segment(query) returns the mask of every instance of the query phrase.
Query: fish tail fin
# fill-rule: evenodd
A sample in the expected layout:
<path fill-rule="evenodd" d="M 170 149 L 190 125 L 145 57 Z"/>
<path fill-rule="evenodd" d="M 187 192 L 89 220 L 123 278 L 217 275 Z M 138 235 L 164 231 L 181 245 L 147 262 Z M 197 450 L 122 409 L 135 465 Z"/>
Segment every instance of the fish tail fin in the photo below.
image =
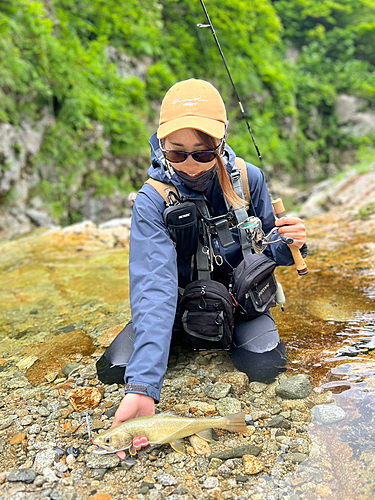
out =
<path fill-rule="evenodd" d="M 247 427 L 245 421 L 245 412 L 240 412 L 234 414 L 228 415 L 223 417 L 224 421 L 224 424 L 222 428 L 232 431 L 236 432 L 245 433 L 247 432 Z"/>

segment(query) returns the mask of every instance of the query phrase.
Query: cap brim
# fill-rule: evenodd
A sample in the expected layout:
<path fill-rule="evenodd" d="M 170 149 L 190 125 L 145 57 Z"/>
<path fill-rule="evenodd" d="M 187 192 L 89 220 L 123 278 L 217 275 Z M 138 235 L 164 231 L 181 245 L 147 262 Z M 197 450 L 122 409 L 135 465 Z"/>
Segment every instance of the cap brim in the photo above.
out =
<path fill-rule="evenodd" d="M 191 116 L 183 116 L 169 121 L 160 125 L 157 131 L 157 135 L 158 139 L 163 139 L 172 133 L 182 129 L 191 128 L 201 131 L 213 137 L 220 139 L 224 136 L 225 130 L 225 124 L 222 122 L 203 117 Z"/>

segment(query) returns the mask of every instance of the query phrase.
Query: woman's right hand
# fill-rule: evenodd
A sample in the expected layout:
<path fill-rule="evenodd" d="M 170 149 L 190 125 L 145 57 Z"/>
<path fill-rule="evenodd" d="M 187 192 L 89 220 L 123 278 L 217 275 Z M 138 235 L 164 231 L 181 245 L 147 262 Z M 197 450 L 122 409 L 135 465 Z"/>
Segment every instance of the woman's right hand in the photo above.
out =
<path fill-rule="evenodd" d="M 155 403 L 153 398 L 149 396 L 135 393 L 127 393 L 124 397 L 117 410 L 113 421 L 111 427 L 116 426 L 130 419 L 143 416 L 151 415 L 155 414 Z M 120 459 L 124 459 L 126 455 L 124 451 L 116 452 Z"/>

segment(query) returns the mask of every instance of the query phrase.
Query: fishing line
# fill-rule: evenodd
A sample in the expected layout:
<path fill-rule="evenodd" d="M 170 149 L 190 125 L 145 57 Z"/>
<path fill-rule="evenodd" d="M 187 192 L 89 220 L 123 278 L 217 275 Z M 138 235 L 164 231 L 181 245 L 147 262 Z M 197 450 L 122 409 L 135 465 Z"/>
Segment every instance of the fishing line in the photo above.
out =
<path fill-rule="evenodd" d="M 219 51 L 232 86 L 238 101 L 241 112 L 246 124 L 251 137 L 259 159 L 260 160 L 261 168 L 265 176 L 267 183 L 269 180 L 265 170 L 263 160 L 255 139 L 255 138 L 249 123 L 241 101 L 240 97 L 233 80 L 218 39 L 203 0 L 200 0 L 202 7 L 207 19 L 208 24 L 196 24 L 200 28 L 207 28 L 209 27 L 211 31 Z"/>

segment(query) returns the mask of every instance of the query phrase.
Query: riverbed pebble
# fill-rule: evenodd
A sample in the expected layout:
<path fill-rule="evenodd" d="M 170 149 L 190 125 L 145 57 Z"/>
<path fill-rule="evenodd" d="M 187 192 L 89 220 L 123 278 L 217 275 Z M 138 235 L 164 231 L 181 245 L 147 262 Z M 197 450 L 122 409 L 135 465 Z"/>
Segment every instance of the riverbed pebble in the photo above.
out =
<path fill-rule="evenodd" d="M 220 399 L 216 404 L 216 408 L 220 415 L 228 415 L 234 413 L 240 412 L 242 408 L 241 403 L 239 400 L 231 397 L 227 397 Z"/>
<path fill-rule="evenodd" d="M 20 469 L 15 469 L 10 472 L 7 477 L 8 482 L 16 482 L 33 483 L 36 478 L 37 474 L 35 470 L 28 468 L 24 468 Z"/>
<path fill-rule="evenodd" d="M 275 389 L 278 396 L 284 399 L 302 399 L 307 397 L 311 394 L 312 390 L 311 384 L 308 376 L 304 374 L 297 374 L 299 375 L 294 375 L 282 381 Z"/>
<path fill-rule="evenodd" d="M 212 385 L 207 385 L 205 389 L 205 394 L 209 397 L 213 398 L 214 399 L 221 399 L 226 397 L 230 391 L 232 387 L 231 384 L 222 382 L 218 382 Z"/>
<path fill-rule="evenodd" d="M 340 407 L 334 404 L 323 404 L 315 406 L 310 410 L 315 420 L 323 424 L 332 424 L 340 421 L 345 419 L 346 415 L 345 411 Z"/>

